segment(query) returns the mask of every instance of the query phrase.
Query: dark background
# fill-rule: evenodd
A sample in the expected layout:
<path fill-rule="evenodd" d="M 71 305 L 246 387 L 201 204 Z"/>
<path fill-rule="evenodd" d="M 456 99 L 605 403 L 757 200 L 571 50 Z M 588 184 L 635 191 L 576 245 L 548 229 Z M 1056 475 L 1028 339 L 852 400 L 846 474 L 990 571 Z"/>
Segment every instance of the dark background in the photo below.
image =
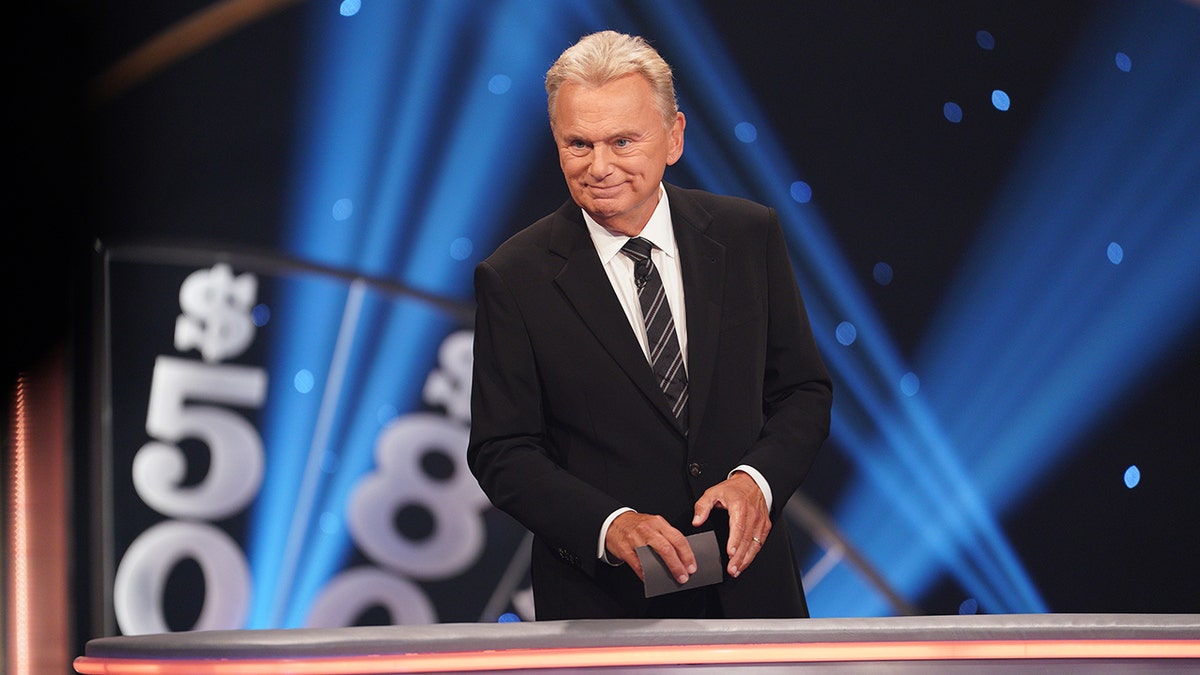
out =
<path fill-rule="evenodd" d="M 302 91 L 306 19 L 317 3 L 299 3 L 246 26 L 111 99 L 97 100 L 89 89 L 104 70 L 146 40 L 208 2 L 52 2 L 33 6 L 25 2 L 7 30 L 9 89 L 6 270 L 11 307 L 5 375 L 42 358 L 52 346 L 66 343 L 74 356 L 84 408 L 91 346 L 94 242 L 159 241 L 273 249 L 281 240 L 287 174 L 296 132 L 295 107 Z M 803 167 L 843 255 L 865 278 L 880 259 L 911 271 L 889 286 L 864 285 L 902 353 L 915 351 L 991 198 L 1032 124 L 1076 35 L 1101 2 L 897 2 L 825 0 L 792 4 L 701 2 L 790 155 Z M 1200 587 L 1194 573 L 1198 544 L 1200 457 L 1200 354 L 1192 337 L 1127 401 L 1079 440 L 1070 460 L 1003 518 L 1004 530 L 1045 599 L 1055 612 L 1194 612 L 1200 610 Z M 526 193 L 506 220 L 514 230 L 555 207 L 566 197 L 548 136 Z M 1003 114 L 987 108 L 988 124 L 952 126 L 925 102 L 985 97 L 997 81 L 1022 104 Z M 833 441 L 804 488 L 819 502 L 831 503 L 852 467 Z M 956 613 L 967 592 L 948 579 L 914 602 L 925 613 Z M 1147 478 L 1137 490 L 1128 490 L 1113 478 L 1136 460 Z M 999 37 L 1002 47 L 984 52 L 973 40 L 981 28 Z M 86 456 L 86 415 L 75 435 L 81 456 Z M 642 4 L 621 2 L 635 18 Z"/>

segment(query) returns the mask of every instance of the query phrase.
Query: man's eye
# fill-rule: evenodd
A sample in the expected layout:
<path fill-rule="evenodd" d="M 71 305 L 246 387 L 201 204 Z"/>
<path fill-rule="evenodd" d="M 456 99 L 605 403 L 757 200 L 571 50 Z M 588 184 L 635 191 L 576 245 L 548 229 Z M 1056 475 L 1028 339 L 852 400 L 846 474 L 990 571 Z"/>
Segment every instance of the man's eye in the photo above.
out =
<path fill-rule="evenodd" d="M 581 149 L 585 149 L 587 146 L 583 141 L 579 140 L 575 140 L 570 142 L 570 147 L 577 150 Z"/>
<path fill-rule="evenodd" d="M 619 149 L 628 148 L 633 142 L 629 139 L 619 139 L 615 141 L 614 146 Z"/>

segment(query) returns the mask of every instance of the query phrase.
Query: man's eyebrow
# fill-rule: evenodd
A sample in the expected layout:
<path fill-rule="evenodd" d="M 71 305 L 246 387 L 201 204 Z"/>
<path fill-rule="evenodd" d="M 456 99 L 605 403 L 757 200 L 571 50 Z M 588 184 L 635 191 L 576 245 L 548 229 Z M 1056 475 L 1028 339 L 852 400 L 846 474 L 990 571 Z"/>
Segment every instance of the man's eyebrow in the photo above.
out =
<path fill-rule="evenodd" d="M 622 138 L 633 139 L 639 139 L 646 135 L 646 131 L 632 130 L 627 130 L 618 132 L 609 137 L 612 139 Z"/>

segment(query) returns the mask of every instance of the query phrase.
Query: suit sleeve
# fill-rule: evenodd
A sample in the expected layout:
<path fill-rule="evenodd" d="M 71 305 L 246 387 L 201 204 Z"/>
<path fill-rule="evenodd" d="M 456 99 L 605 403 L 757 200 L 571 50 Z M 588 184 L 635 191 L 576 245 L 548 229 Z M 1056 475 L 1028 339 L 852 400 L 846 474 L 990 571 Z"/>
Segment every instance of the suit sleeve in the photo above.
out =
<path fill-rule="evenodd" d="M 557 552 L 559 557 L 591 574 L 597 563 L 597 538 L 604 520 L 623 504 L 561 468 L 547 446 L 543 405 L 543 392 L 533 348 L 520 303 L 495 268 L 485 261 L 475 269 L 476 305 L 471 425 L 467 461 L 483 490 L 496 507 L 509 514 Z"/>
<path fill-rule="evenodd" d="M 776 212 L 771 208 L 765 250 L 767 286 L 767 338 L 763 386 L 763 427 L 757 441 L 744 456 L 744 462 L 758 469 L 770 484 L 774 497 L 773 516 L 778 514 L 809 471 L 820 447 L 829 434 L 832 397 L 832 383 L 818 351 Z"/>

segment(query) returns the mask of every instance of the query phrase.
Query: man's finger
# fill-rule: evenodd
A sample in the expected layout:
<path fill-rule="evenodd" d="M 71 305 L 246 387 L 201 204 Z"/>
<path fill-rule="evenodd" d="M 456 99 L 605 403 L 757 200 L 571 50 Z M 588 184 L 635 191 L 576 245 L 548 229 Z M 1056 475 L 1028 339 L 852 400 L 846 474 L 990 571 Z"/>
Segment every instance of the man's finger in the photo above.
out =
<path fill-rule="evenodd" d="M 696 527 L 703 524 L 707 519 L 714 505 L 714 500 L 708 498 L 707 491 L 696 503 L 694 507 L 694 515 L 691 526 Z"/>
<path fill-rule="evenodd" d="M 682 583 L 696 570 L 695 556 L 684 535 L 660 516 L 628 512 L 617 517 L 610 526 L 606 541 L 608 550 L 628 563 L 638 576 L 644 580 L 644 573 L 636 552 L 641 545 L 649 546 L 657 553 L 673 576 Z"/>

